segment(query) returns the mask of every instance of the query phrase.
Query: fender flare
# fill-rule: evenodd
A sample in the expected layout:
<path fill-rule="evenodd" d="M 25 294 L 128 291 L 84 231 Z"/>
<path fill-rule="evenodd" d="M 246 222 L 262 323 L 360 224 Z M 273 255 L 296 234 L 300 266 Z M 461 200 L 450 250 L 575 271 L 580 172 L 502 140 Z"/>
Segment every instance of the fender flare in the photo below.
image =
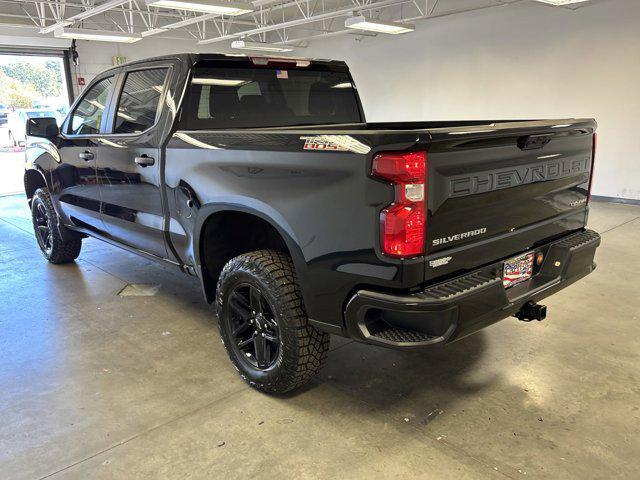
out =
<path fill-rule="evenodd" d="M 23 179 L 32 172 L 37 172 L 35 173 L 39 174 L 47 188 L 51 191 L 51 187 L 50 182 L 47 178 L 47 175 L 44 173 L 39 165 L 34 165 L 30 168 L 25 169 L 25 172 L 23 176 Z M 31 198 L 29 198 L 28 201 L 31 202 Z M 26 190 L 25 193 L 27 193 Z"/>
<path fill-rule="evenodd" d="M 258 200 L 245 197 L 232 196 L 217 199 L 201 206 L 198 210 L 196 217 L 192 242 L 193 253 L 198 276 L 203 282 L 202 264 L 200 256 L 201 248 L 200 241 L 204 224 L 212 215 L 224 212 L 235 212 L 253 215 L 263 220 L 273 227 L 282 238 L 292 258 L 299 282 L 303 282 L 307 267 L 307 263 L 302 252 L 299 241 L 290 225 L 280 213 L 267 204 Z"/>

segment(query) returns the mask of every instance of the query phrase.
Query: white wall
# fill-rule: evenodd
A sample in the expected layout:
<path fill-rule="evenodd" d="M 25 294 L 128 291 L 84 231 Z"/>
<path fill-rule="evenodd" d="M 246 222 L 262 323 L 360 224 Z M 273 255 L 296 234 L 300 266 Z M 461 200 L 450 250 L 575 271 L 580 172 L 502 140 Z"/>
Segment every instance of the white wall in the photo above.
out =
<path fill-rule="evenodd" d="M 77 41 L 77 49 L 79 56 L 79 64 L 76 70 L 77 75 L 85 77 L 87 84 L 94 76 L 108 68 L 112 67 L 112 56 L 124 56 L 130 61 L 167 54 L 193 52 L 197 51 L 197 45 L 196 41 L 166 39 L 152 36 L 132 44 L 123 44 L 89 41 Z"/>
<path fill-rule="evenodd" d="M 526 118 L 593 117 L 599 122 L 599 141 L 593 194 L 634 199 L 640 199 L 640 26 L 640 0 L 600 0 L 602 2 L 573 12 L 530 2 L 417 22 L 417 31 L 407 35 L 368 37 L 358 42 L 350 35 L 315 42 L 305 54 L 318 57 L 345 59 L 351 67 L 362 98 L 367 118 L 372 121 Z"/>
<path fill-rule="evenodd" d="M 597 0 L 594 4 L 573 12 L 532 1 L 417 22 L 417 31 L 407 35 L 366 37 L 360 42 L 350 35 L 318 41 L 296 54 L 314 57 L 343 59 L 350 63 L 369 121 L 465 119 L 595 117 L 599 124 L 599 141 L 594 188 L 595 195 L 640 199 L 640 134 L 636 126 L 640 117 L 640 0 Z M 149 37 L 135 44 L 122 45 L 78 41 L 80 64 L 75 75 L 84 76 L 88 83 L 95 74 L 111 66 L 112 55 L 124 55 L 130 60 L 171 53 L 193 51 L 224 51 L 227 45 L 222 43 L 200 48 L 195 42 Z"/>

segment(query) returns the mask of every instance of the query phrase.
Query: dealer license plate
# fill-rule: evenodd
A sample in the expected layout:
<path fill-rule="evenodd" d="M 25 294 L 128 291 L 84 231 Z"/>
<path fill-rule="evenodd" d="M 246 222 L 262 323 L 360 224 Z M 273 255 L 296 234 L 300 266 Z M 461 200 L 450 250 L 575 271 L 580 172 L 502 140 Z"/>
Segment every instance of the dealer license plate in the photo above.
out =
<path fill-rule="evenodd" d="M 519 256 L 509 259 L 504 262 L 503 281 L 504 288 L 508 288 L 514 285 L 527 280 L 532 276 L 534 253 L 530 252 Z"/>

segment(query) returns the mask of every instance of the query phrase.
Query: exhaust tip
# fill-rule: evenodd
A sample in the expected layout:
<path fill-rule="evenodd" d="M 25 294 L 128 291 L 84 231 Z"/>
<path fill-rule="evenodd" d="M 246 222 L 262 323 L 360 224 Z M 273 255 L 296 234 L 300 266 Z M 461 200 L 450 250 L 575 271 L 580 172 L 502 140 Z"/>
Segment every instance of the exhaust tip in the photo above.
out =
<path fill-rule="evenodd" d="M 533 320 L 540 321 L 545 320 L 547 313 L 547 307 L 530 301 L 525 304 L 514 316 L 520 320 L 528 322 Z"/>

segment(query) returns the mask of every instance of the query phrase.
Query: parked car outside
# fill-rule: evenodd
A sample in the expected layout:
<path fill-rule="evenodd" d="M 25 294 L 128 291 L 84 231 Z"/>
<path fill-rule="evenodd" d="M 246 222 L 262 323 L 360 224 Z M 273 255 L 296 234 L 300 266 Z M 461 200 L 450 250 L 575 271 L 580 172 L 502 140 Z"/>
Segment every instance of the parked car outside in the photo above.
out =
<path fill-rule="evenodd" d="M 5 126 L 7 123 L 7 117 L 9 112 L 9 108 L 5 105 L 4 104 L 0 104 L 0 126 Z"/>

